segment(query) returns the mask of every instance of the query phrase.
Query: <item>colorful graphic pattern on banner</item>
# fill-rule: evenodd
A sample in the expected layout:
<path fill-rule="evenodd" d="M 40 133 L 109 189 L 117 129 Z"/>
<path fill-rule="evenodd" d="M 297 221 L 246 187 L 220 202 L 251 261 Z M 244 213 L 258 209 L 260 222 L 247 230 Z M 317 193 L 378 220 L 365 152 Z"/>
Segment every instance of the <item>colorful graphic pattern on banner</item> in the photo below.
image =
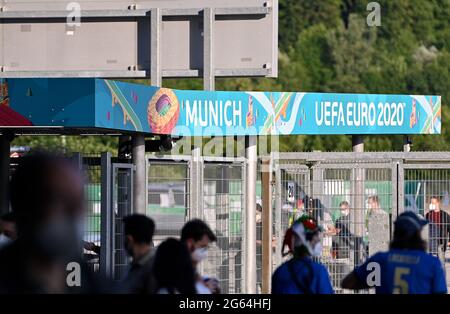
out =
<path fill-rule="evenodd" d="M 441 96 L 435 96 L 352 94 L 308 93 L 280 92 L 216 92 L 173 90 L 165 88 L 158 88 L 105 80 L 106 92 L 97 92 L 96 104 L 104 104 L 110 102 L 114 105 L 118 105 L 122 110 L 123 126 L 118 126 L 115 122 L 114 129 L 128 126 L 135 130 L 163 134 L 173 134 L 180 135 L 188 133 L 193 136 L 208 135 L 278 135 L 301 134 L 439 134 L 441 129 Z M 109 121 L 98 119 L 98 123 L 106 127 L 111 126 Z M 100 80 L 98 90 L 103 84 Z"/>
<path fill-rule="evenodd" d="M 33 125 L 54 125 L 70 127 L 89 127 L 150 133 L 192 136 L 327 134 L 441 134 L 441 96 L 316 93 L 292 92 L 261 92 L 189 91 L 155 87 L 109 80 L 95 79 L 10 79 L 10 107 L 29 119 Z M 23 97 L 27 93 L 31 93 L 32 97 Z M 35 109 L 41 106 L 39 112 Z"/>

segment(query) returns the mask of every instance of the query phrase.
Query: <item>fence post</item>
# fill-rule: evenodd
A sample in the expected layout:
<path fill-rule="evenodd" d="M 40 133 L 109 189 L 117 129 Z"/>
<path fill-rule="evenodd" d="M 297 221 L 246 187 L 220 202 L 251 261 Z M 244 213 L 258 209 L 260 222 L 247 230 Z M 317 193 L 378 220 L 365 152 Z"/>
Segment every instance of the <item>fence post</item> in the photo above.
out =
<path fill-rule="evenodd" d="M 79 152 L 75 152 L 74 154 L 73 152 L 71 159 L 72 157 L 73 162 L 77 165 L 78 168 L 81 172 L 83 169 L 83 158 L 81 153 Z"/>
<path fill-rule="evenodd" d="M 353 189 L 352 193 L 354 196 L 353 209 L 354 207 L 353 216 L 354 214 L 355 228 L 354 232 L 355 236 L 355 246 L 357 249 L 355 252 L 354 261 L 355 265 L 359 264 L 361 260 L 362 256 L 362 250 L 361 250 L 364 234 L 365 236 L 365 217 L 364 194 L 364 168 L 360 168 L 357 164 L 355 169 L 353 168 Z M 353 135 L 352 140 L 353 152 L 358 153 L 364 152 L 364 141 L 362 135 Z"/>
<path fill-rule="evenodd" d="M 146 215 L 146 209 L 147 207 L 145 203 L 147 190 L 146 189 L 147 184 L 146 179 L 147 177 L 145 157 L 145 138 L 143 134 L 136 134 L 132 136 L 132 148 L 133 164 L 135 165 L 133 194 L 134 206 L 132 209 L 133 212 L 142 214 Z"/>
<path fill-rule="evenodd" d="M 272 264 L 272 219 L 273 215 L 272 208 L 272 185 L 271 179 L 272 175 L 270 158 L 262 160 L 261 174 L 262 188 L 262 263 L 262 293 L 266 294 L 270 293 L 271 286 Z"/>
<path fill-rule="evenodd" d="M 282 177 L 281 170 L 278 158 L 274 158 L 273 154 L 271 154 L 272 158 L 273 167 L 275 172 L 275 196 L 276 194 L 275 201 L 275 234 L 277 242 L 276 243 L 276 248 L 275 257 L 276 265 L 280 265 L 282 261 L 281 254 L 283 237 L 282 230 L 282 212 L 281 214 L 282 208 Z"/>
<path fill-rule="evenodd" d="M 245 224 L 246 228 L 245 239 L 245 249 L 246 247 L 245 256 L 245 268 L 246 276 L 245 281 L 246 293 L 251 294 L 256 293 L 256 216 L 256 200 L 257 158 L 257 151 L 256 136 L 246 136 L 246 162 L 247 166 L 246 177 L 246 207 Z"/>
<path fill-rule="evenodd" d="M 202 167 L 203 167 L 201 155 L 201 147 L 196 146 L 192 148 L 191 156 L 190 169 L 189 173 L 190 195 L 189 213 L 188 217 L 189 219 L 196 218 L 202 218 L 202 190 L 203 184 Z"/>
<path fill-rule="evenodd" d="M 101 234 L 100 257 L 100 272 L 108 278 L 112 278 L 113 245 L 113 227 L 114 219 L 112 208 L 112 201 L 111 197 L 112 187 L 112 181 L 111 177 L 112 173 L 111 160 L 111 153 L 107 152 L 101 154 Z"/>

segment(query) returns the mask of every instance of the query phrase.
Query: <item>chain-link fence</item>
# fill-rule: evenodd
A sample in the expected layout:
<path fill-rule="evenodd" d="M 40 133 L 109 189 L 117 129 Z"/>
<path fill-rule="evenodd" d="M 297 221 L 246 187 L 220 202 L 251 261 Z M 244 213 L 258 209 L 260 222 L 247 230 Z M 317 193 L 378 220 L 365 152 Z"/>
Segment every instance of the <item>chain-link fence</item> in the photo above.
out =
<path fill-rule="evenodd" d="M 243 286 L 243 236 L 244 192 L 243 165 L 230 163 L 217 163 L 205 163 L 204 168 L 203 197 L 203 214 L 200 218 L 206 221 L 215 233 L 217 237 L 217 242 L 212 246 L 207 260 L 202 265 L 204 274 L 218 277 L 220 288 L 223 293 L 238 293 L 242 292 Z"/>
<path fill-rule="evenodd" d="M 313 215 L 324 228 L 322 241 L 323 251 L 319 259 L 328 269 L 336 293 L 349 293 L 340 288 L 340 281 L 356 266 L 361 264 L 370 255 L 388 249 L 393 229 L 393 222 L 398 214 L 406 210 L 411 210 L 426 217 L 431 222 L 425 236 L 428 238 L 428 251 L 440 258 L 445 267 L 450 268 L 447 250 L 450 234 L 449 196 L 450 186 L 450 155 L 443 153 L 362 153 L 361 155 L 345 153 L 284 153 L 276 161 L 274 199 L 275 197 L 274 217 L 275 235 L 277 239 L 277 252 L 275 256 L 275 268 L 283 261 L 280 254 L 283 235 L 292 222 L 303 214 Z"/>
<path fill-rule="evenodd" d="M 404 209 L 413 211 L 423 216 L 430 222 L 425 232 L 425 237 L 428 238 L 428 251 L 439 258 L 444 265 L 447 277 L 447 286 L 450 286 L 450 253 L 448 249 L 449 245 L 450 237 L 450 165 L 432 165 L 421 164 L 419 168 L 415 165 L 408 164 L 404 166 Z"/>
<path fill-rule="evenodd" d="M 148 170 L 148 201 L 147 214 L 155 220 L 156 224 L 156 228 L 154 238 L 154 244 L 158 245 L 165 239 L 169 237 L 179 237 L 182 228 L 187 218 L 189 211 L 189 169 L 187 161 L 181 161 L 177 162 L 168 160 L 164 161 L 150 159 Z"/>
<path fill-rule="evenodd" d="M 83 240 L 90 245 L 85 245 L 84 255 L 89 265 L 95 271 L 99 271 L 100 259 L 100 253 L 98 249 L 101 244 L 101 175 L 102 177 L 101 171 L 100 154 L 80 155 L 76 154 L 74 158 L 79 158 L 85 179 L 85 196 L 87 204 L 87 208 Z"/>

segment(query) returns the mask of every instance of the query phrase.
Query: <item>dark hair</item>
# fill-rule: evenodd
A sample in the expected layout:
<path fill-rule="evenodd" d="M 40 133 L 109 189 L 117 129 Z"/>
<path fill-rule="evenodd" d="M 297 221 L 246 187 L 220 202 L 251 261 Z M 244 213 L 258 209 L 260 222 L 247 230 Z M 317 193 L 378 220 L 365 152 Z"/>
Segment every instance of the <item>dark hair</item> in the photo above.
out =
<path fill-rule="evenodd" d="M 188 239 L 193 239 L 194 241 L 198 241 L 202 239 L 205 234 L 208 237 L 210 241 L 215 242 L 217 239 L 213 232 L 205 222 L 199 219 L 195 219 L 188 221 L 183 227 L 181 231 L 181 239 L 182 241 L 186 241 Z"/>
<path fill-rule="evenodd" d="M 399 228 L 395 228 L 394 231 L 393 241 L 391 242 L 390 247 L 392 249 L 400 249 L 419 250 L 426 251 L 426 242 L 422 239 L 421 235 L 421 231 L 418 231 L 413 234 L 409 234 L 404 230 Z"/>
<path fill-rule="evenodd" d="M 339 204 L 339 207 L 344 206 L 350 207 L 349 206 L 349 202 L 345 200 L 343 202 L 342 200 Z"/>
<path fill-rule="evenodd" d="M 256 206 L 256 211 L 262 212 L 263 209 L 261 204 L 257 203 Z"/>
<path fill-rule="evenodd" d="M 153 220 L 145 215 L 139 214 L 133 214 L 123 218 L 124 227 L 124 231 L 125 235 L 129 235 L 133 237 L 134 241 L 137 243 L 142 243 L 151 244 L 155 228 L 155 224 Z"/>
<path fill-rule="evenodd" d="M 11 212 L 4 214 L 1 216 L 0 215 L 0 220 L 5 222 L 16 223 L 16 217 L 15 213 Z"/>
<path fill-rule="evenodd" d="M 12 209 L 16 216 L 16 221 L 20 232 L 27 230 L 43 217 L 44 213 L 42 208 L 48 196 L 48 191 L 46 191 L 45 181 L 52 169 L 57 165 L 62 165 L 75 168 L 73 161 L 58 153 L 54 152 L 36 151 L 21 158 L 17 167 L 11 176 L 10 185 L 10 201 Z"/>
<path fill-rule="evenodd" d="M 434 195 L 430 197 L 430 202 L 432 199 L 436 199 L 439 203 L 440 201 L 440 197 L 435 195 Z"/>
<path fill-rule="evenodd" d="M 379 204 L 379 199 L 378 195 L 371 195 L 373 196 L 369 196 L 368 201 L 372 201 L 378 204 Z"/>
<path fill-rule="evenodd" d="M 173 238 L 170 238 L 159 245 L 156 254 L 153 269 L 157 283 L 157 289 L 166 288 L 170 294 L 177 292 L 183 294 L 196 294 L 195 283 L 195 273 L 190 254 L 186 246 L 181 242 Z"/>

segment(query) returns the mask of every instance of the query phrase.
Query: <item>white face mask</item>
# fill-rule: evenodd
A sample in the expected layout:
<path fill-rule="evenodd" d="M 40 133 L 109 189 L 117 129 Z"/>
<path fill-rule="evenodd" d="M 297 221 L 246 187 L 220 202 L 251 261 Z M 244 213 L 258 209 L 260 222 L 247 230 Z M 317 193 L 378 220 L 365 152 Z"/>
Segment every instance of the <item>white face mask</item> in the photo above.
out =
<path fill-rule="evenodd" d="M 1 235 L 0 233 L 0 248 L 1 248 L 7 245 L 12 242 L 12 239 L 11 239 L 7 236 L 2 233 Z"/>
<path fill-rule="evenodd" d="M 207 248 L 196 248 L 192 253 L 192 257 L 195 262 L 199 263 L 205 259 L 207 258 L 208 250 Z"/>
<path fill-rule="evenodd" d="M 317 257 L 322 255 L 322 244 L 323 243 L 319 242 L 314 246 L 314 248 L 311 253 L 312 256 L 316 256 Z"/>
<path fill-rule="evenodd" d="M 431 204 L 430 202 L 429 206 L 429 210 L 436 210 L 437 208 L 435 204 Z"/>

